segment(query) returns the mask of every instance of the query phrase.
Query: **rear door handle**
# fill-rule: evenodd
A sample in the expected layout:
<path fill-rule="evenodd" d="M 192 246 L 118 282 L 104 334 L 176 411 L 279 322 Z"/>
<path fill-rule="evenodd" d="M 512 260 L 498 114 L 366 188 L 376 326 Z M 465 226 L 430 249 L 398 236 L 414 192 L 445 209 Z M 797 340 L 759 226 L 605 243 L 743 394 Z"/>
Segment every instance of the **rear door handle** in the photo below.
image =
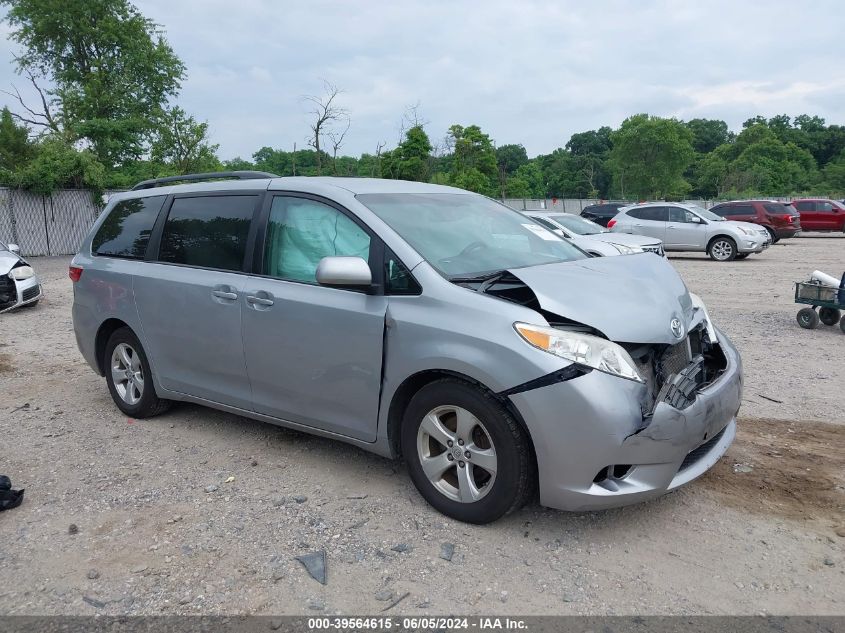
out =
<path fill-rule="evenodd" d="M 269 307 L 274 305 L 274 301 L 271 299 L 262 297 L 258 297 L 253 295 L 248 295 L 246 298 L 247 303 L 254 305 L 258 305 L 265 306 Z"/>

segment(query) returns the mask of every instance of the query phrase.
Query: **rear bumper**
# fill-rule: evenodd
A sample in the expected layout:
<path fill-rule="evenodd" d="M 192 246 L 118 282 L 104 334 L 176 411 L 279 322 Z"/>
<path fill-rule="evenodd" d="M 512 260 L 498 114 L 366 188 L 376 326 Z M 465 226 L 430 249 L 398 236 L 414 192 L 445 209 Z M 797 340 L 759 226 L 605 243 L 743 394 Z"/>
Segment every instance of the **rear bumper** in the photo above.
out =
<path fill-rule="evenodd" d="M 537 456 L 541 504 L 554 508 L 579 511 L 616 507 L 657 497 L 691 481 L 705 472 L 722 456 L 734 439 L 736 431 L 736 416 L 740 406 L 742 389 L 742 369 L 739 355 L 728 339 L 719 332 L 718 337 L 727 361 L 725 369 L 718 379 L 697 393 L 695 402 L 681 411 L 663 402 L 658 405 L 645 427 L 641 407 L 642 385 L 594 371 L 576 379 L 510 396 L 528 426 Z M 601 470 L 620 466 L 620 475 L 597 480 Z"/>
<path fill-rule="evenodd" d="M 791 227 L 773 227 L 774 234 L 777 238 L 782 239 L 790 238 L 794 237 L 802 231 L 800 227 L 789 226 Z"/>

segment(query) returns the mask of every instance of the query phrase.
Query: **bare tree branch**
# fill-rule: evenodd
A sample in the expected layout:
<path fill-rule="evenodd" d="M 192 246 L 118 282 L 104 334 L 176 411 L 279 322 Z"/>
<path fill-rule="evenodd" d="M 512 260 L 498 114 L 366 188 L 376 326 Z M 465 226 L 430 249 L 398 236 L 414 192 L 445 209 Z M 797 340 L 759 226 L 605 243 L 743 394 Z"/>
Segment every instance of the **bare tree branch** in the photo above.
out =
<path fill-rule="evenodd" d="M 347 114 L 346 116 L 346 124 L 342 131 L 336 130 L 329 130 L 326 134 L 330 141 L 332 148 L 333 174 L 338 176 L 337 167 L 337 154 L 339 149 L 342 145 L 351 125 L 351 120 Z"/>
<path fill-rule="evenodd" d="M 322 168 L 320 150 L 321 137 L 326 133 L 328 128 L 335 122 L 344 120 L 349 121 L 349 115 L 346 109 L 336 104 L 336 99 L 343 92 L 327 80 L 323 80 L 324 92 L 323 96 L 308 95 L 303 97 L 303 101 L 311 104 L 311 110 L 312 122 L 309 126 L 311 134 L 307 140 L 308 144 L 316 150 L 317 156 L 317 171 L 320 176 Z"/>
<path fill-rule="evenodd" d="M 25 116 L 21 114 L 12 112 L 12 116 L 18 120 L 35 126 L 51 130 L 60 134 L 61 130 L 51 111 L 49 102 L 44 92 L 38 84 L 36 79 L 32 72 L 28 69 L 24 69 L 28 79 L 38 94 L 42 103 L 43 111 L 39 112 L 28 105 L 23 98 L 18 88 L 12 83 L 12 92 L 5 90 L 0 90 L 3 93 L 15 99 L 29 116 Z"/>

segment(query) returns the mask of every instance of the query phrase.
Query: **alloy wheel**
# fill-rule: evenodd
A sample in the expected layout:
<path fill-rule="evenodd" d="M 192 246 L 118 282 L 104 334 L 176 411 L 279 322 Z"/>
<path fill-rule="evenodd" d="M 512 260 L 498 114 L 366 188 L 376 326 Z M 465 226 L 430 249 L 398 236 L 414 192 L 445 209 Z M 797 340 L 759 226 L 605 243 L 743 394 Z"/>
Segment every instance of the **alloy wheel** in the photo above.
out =
<path fill-rule="evenodd" d="M 713 244 L 711 251 L 715 259 L 721 261 L 727 260 L 732 255 L 733 247 L 730 243 L 724 240 L 719 240 Z"/>
<path fill-rule="evenodd" d="M 450 499 L 463 503 L 472 503 L 480 500 L 490 492 L 495 480 L 497 468 L 497 455 L 491 436 L 479 419 L 469 411 L 459 406 L 446 405 L 432 409 L 422 420 L 417 435 L 417 448 L 420 465 L 429 482 L 442 494 Z"/>
<path fill-rule="evenodd" d="M 143 398 L 144 386 L 143 370 L 140 357 L 136 351 L 129 345 L 125 343 L 120 343 L 114 349 L 111 356 L 111 373 L 115 389 L 120 398 L 129 405 L 135 405 Z"/>

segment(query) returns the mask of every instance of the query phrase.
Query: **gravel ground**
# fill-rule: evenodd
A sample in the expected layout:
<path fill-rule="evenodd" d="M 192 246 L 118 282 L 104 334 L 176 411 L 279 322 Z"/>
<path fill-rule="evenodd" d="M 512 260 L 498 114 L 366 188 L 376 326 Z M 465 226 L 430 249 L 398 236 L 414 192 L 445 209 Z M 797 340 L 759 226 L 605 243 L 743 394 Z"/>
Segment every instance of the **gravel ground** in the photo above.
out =
<path fill-rule="evenodd" d="M 76 350 L 70 317 L 71 285 L 66 276 L 68 258 L 34 259 L 48 294 L 39 306 L 0 316 L 0 470 L 27 492 L 23 506 L 0 514 L 0 614 L 330 614 L 337 613 L 436 614 L 845 614 L 845 443 L 845 336 L 837 329 L 799 330 L 791 285 L 817 268 L 838 276 L 845 265 L 845 238 L 808 237 L 787 241 L 745 261 L 718 264 L 696 255 L 670 258 L 692 289 L 704 298 L 715 321 L 738 343 L 747 370 L 746 395 L 737 441 L 714 470 L 689 486 L 653 502 L 600 513 L 563 513 L 532 505 L 488 527 L 466 526 L 435 513 L 415 491 L 403 467 L 352 447 L 195 406 L 180 405 L 156 419 L 126 420 L 111 402 L 105 383 L 87 367 Z M 315 582 L 295 556 L 326 552 L 327 583 Z"/>

